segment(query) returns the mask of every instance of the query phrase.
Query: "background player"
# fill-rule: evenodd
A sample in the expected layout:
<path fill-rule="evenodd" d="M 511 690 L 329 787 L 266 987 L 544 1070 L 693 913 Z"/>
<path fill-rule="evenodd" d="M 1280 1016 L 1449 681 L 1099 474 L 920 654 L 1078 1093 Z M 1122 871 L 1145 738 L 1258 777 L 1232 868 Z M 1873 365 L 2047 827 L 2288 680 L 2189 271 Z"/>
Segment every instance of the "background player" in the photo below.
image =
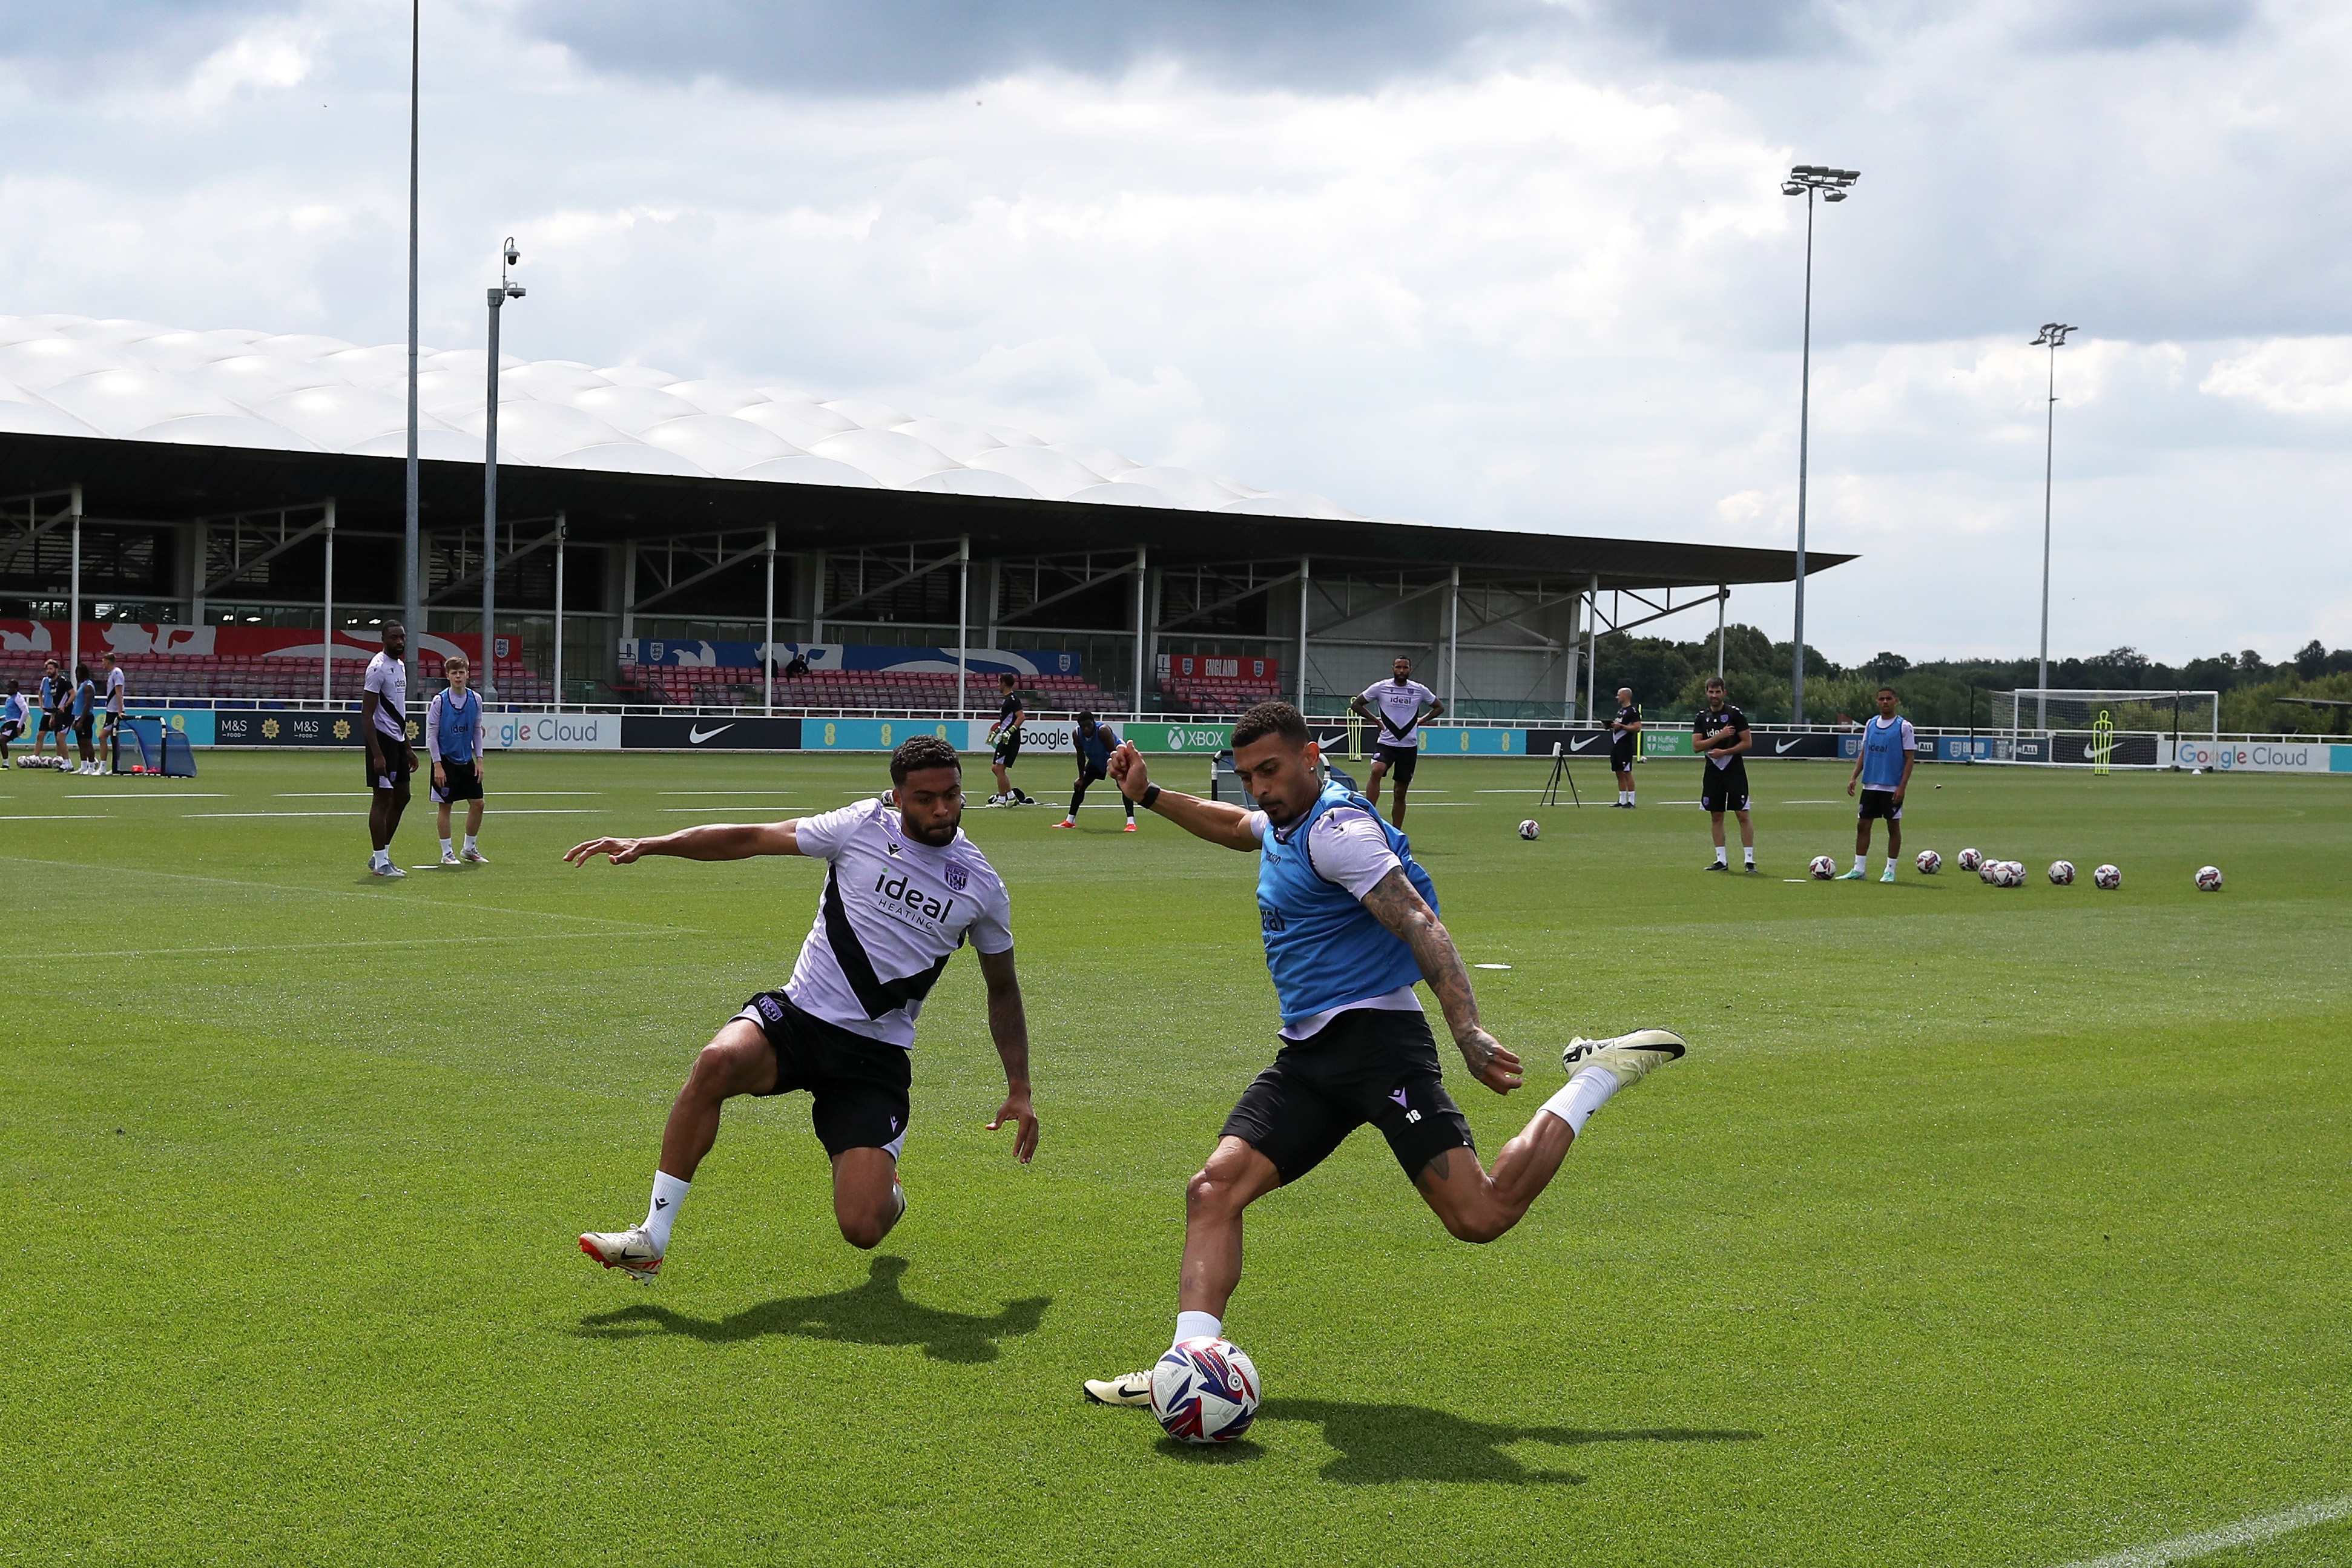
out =
<path fill-rule="evenodd" d="M 71 684 L 63 675 L 60 661 L 52 657 L 45 660 L 44 674 L 38 688 L 42 711 L 33 753 L 37 760 L 43 755 L 42 745 L 54 739 L 56 748 L 54 766 L 63 769 L 67 764 L 67 741 L 70 731 Z"/>
<path fill-rule="evenodd" d="M 75 771 L 78 774 L 90 775 L 98 773 L 93 746 L 93 725 L 100 700 L 98 688 L 89 665 L 76 665 L 72 705 L 72 728 L 80 761 Z"/>
<path fill-rule="evenodd" d="M 1233 731 L 1234 765 L 1261 811 L 1194 798 L 1153 785 L 1133 745 L 1121 746 L 1111 769 L 1124 793 L 1211 844 L 1260 854 L 1258 897 L 1265 949 L 1280 1005 L 1282 1048 L 1234 1108 L 1206 1165 L 1190 1180 L 1175 1340 L 1216 1335 L 1242 1270 L 1243 1212 L 1256 1198 L 1310 1172 L 1361 1124 L 1376 1124 L 1430 1207 L 1456 1238 L 1483 1243 L 1509 1231 L 1549 1183 L 1589 1116 L 1618 1090 L 1685 1051 L 1677 1037 L 1657 1029 L 1568 1047 L 1575 1075 L 1499 1152 L 1491 1175 L 1478 1162 L 1468 1124 L 1444 1089 L 1434 1041 L 1412 985 L 1427 981 L 1473 1077 L 1502 1095 L 1521 1085 L 1520 1061 L 1483 1028 L 1466 971 L 1434 907 L 1434 887 L 1401 833 L 1345 784 L 1318 785 L 1319 751 L 1297 709 L 1277 701 L 1254 707 Z M 1149 1372 L 1087 1383 L 1087 1395 L 1098 1404 L 1148 1405 Z"/>
<path fill-rule="evenodd" d="M 8 765 L 10 745 L 23 735 L 28 721 L 29 705 L 17 679 L 10 679 L 5 702 L 0 702 L 0 766 Z"/>
<path fill-rule="evenodd" d="M 1390 816 L 1391 824 L 1402 826 L 1406 809 L 1406 795 L 1416 771 L 1422 722 L 1443 715 L 1445 704 L 1428 688 L 1411 679 L 1412 660 L 1401 655 L 1393 661 L 1391 679 L 1375 684 L 1349 702 L 1350 710 L 1376 723 L 1374 757 L 1370 770 L 1368 797 L 1373 809 L 1377 810 L 1383 777 L 1394 771 L 1394 791 Z"/>
<path fill-rule="evenodd" d="M 1636 806 L 1635 789 L 1633 771 L 1642 727 L 1642 711 L 1634 702 L 1632 688 L 1620 688 L 1617 694 L 1621 705 L 1610 726 L 1612 732 L 1612 765 L 1619 785 L 1616 806 L 1630 809 Z"/>
<path fill-rule="evenodd" d="M 948 741 L 919 735 L 900 745 L 890 760 L 893 792 L 812 817 L 760 826 L 707 825 L 649 839 L 599 838 L 566 852 L 576 867 L 601 854 L 618 867 L 652 854 L 716 861 L 766 856 L 809 856 L 829 862 L 817 913 L 785 988 L 755 994 L 702 1049 L 669 1114 L 646 1221 L 624 1232 L 583 1234 L 582 1251 L 643 1281 L 656 1277 L 695 1172 L 715 1142 L 723 1101 L 735 1096 L 811 1091 L 814 1128 L 832 1161 L 835 1214 L 844 1239 L 863 1249 L 879 1245 L 907 1207 L 897 1168 L 907 1133 L 916 1016 L 954 951 L 971 940 L 986 984 L 989 1027 L 1007 1075 L 1007 1095 L 989 1130 L 1017 1121 L 1014 1154 L 1026 1164 L 1039 1140 L 1028 1074 L 1028 1042 L 1003 884 L 978 847 L 961 833 L 961 761 Z"/>
<path fill-rule="evenodd" d="M 1910 721 L 1896 715 L 1900 698 L 1891 686 L 1882 686 L 1875 696 L 1879 712 L 1865 724 L 1860 751 L 1846 790 L 1851 796 L 1861 787 L 1853 868 L 1838 879 L 1863 880 L 1874 818 L 1883 817 L 1888 821 L 1888 845 L 1882 883 L 1895 882 L 1902 839 L 1901 822 L 1903 805 L 1916 758 L 1916 734 Z"/>
<path fill-rule="evenodd" d="M 1011 783 L 1008 770 L 1017 763 L 1021 750 L 1023 723 L 1025 718 L 1025 703 L 1016 689 L 1015 676 L 1010 670 L 1000 675 L 1001 696 L 1000 715 L 988 732 L 993 742 L 991 765 L 998 789 L 986 804 L 992 806 L 1036 803 Z"/>
<path fill-rule="evenodd" d="M 370 660 L 363 680 L 362 722 L 366 755 L 366 782 L 373 795 L 369 820 L 373 849 L 369 869 L 378 877 L 403 878 L 406 872 L 393 860 L 388 850 L 411 795 L 410 783 L 415 766 L 415 754 L 406 739 L 405 716 L 408 672 L 404 662 L 405 629 L 396 622 L 383 626 L 383 649 Z"/>
<path fill-rule="evenodd" d="M 443 663 L 448 689 L 431 699 L 424 727 L 431 763 L 431 795 L 436 805 L 442 867 L 453 868 L 467 863 L 488 864 L 477 843 L 484 809 L 483 753 L 487 738 L 481 699 L 468 689 L 469 664 L 462 655 L 452 655 Z M 452 804 L 461 799 L 467 803 L 462 858 L 453 848 L 451 832 Z"/>
<path fill-rule="evenodd" d="M 1723 816 L 1727 809 L 1737 815 L 1747 872 L 1756 873 L 1748 784 L 1743 760 L 1754 740 L 1743 710 L 1729 702 L 1722 678 L 1710 678 L 1705 687 L 1706 704 L 1694 722 L 1694 749 L 1704 758 L 1701 805 L 1711 814 L 1715 857 L 1709 871 L 1728 871 Z"/>
<path fill-rule="evenodd" d="M 1118 737 L 1090 710 L 1080 710 L 1073 729 L 1073 743 L 1079 770 L 1067 816 L 1056 827 L 1076 828 L 1076 816 L 1089 784 L 1106 778 L 1110 755 L 1119 743 Z M 1121 795 L 1127 817 L 1124 832 L 1137 832 L 1134 802 Z"/>
<path fill-rule="evenodd" d="M 97 771 L 102 774 L 114 772 L 119 763 L 119 744 L 127 696 L 126 676 L 120 664 L 119 655 L 110 650 L 105 656 L 106 668 L 102 691 L 101 723 L 98 738 Z"/>

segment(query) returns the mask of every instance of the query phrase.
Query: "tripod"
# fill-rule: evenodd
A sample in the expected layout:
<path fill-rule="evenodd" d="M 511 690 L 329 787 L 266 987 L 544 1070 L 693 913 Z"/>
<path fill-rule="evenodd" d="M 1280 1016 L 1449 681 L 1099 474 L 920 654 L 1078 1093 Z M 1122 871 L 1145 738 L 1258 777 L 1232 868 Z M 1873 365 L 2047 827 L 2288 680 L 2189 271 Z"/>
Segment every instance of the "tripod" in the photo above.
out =
<path fill-rule="evenodd" d="M 1573 805 L 1580 809 L 1581 801 L 1561 742 L 1555 742 L 1551 752 L 1554 764 L 1550 777 L 1542 793 L 1538 805 L 1556 807 L 1560 786 L 1564 781 L 1569 788 Z"/>

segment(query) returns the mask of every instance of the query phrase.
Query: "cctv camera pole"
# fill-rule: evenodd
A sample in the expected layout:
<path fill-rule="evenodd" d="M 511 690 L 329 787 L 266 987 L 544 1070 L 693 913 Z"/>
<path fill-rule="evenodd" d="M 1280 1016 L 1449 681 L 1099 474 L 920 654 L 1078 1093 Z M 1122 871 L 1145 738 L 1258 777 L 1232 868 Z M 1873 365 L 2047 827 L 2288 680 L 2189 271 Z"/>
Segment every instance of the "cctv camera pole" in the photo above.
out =
<path fill-rule="evenodd" d="M 498 429 L 501 310 L 506 300 L 524 298 L 525 289 L 511 282 L 507 270 L 520 259 L 511 236 L 502 245 L 501 284 L 488 290 L 488 315 L 482 582 L 482 668 L 477 672 L 478 689 L 486 700 L 496 699 L 494 626 L 497 545 Z"/>
<path fill-rule="evenodd" d="M 1802 195 L 1808 202 L 1801 395 L 1799 502 L 1794 574 L 1794 612 L 1791 723 L 1802 724 L 1805 650 L 1804 611 L 1809 449 L 1811 289 L 1812 271 L 1814 196 L 1817 192 L 1828 202 L 1842 202 L 1859 172 L 1809 165 L 1794 166 L 1783 186 L 1783 195 Z"/>
<path fill-rule="evenodd" d="M 2037 684 L 2037 730 L 2046 732 L 2047 663 L 2051 570 L 2053 467 L 2054 448 L 2054 359 L 2056 348 L 2064 345 L 2065 336 L 2076 328 L 2069 324 L 2047 322 L 2029 346 L 2046 346 L 2050 352 L 2045 438 L 2045 508 L 2041 616 L 2041 631 Z"/>

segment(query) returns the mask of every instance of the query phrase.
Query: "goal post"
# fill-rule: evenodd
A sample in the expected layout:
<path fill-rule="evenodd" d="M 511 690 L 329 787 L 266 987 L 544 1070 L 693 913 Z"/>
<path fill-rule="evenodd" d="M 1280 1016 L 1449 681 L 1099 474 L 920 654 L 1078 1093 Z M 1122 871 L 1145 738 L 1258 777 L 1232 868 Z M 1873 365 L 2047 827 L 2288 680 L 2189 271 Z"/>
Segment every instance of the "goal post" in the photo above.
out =
<path fill-rule="evenodd" d="M 1992 694 L 1992 728 L 2015 741 L 2023 736 L 2042 743 L 2010 749 L 2014 757 L 2038 752 L 2037 760 L 2052 765 L 2089 767 L 2101 773 L 2115 769 L 2160 767 L 2168 763 L 2174 742 L 2184 737 L 2213 740 L 2219 736 L 2219 690 L 2121 689 L 2019 689 Z"/>

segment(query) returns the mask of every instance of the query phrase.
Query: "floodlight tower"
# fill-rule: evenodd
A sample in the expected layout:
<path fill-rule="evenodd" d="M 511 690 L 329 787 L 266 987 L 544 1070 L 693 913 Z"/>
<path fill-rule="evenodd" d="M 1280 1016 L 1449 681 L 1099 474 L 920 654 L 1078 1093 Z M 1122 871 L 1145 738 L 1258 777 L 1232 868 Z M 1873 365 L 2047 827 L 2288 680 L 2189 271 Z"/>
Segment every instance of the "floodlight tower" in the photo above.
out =
<path fill-rule="evenodd" d="M 2045 438 L 2045 520 L 2037 701 L 2037 730 L 2046 730 L 2046 707 L 2052 528 L 2051 524 L 2053 465 L 2054 447 L 2054 360 L 2056 349 L 2064 345 L 2066 336 L 2077 328 L 2068 323 L 2046 322 L 2030 346 L 2046 346 L 2050 351 Z"/>
<path fill-rule="evenodd" d="M 1799 510 L 1795 570 L 1792 696 L 1792 723 L 1803 721 L 1805 559 L 1810 396 L 1810 331 L 1814 202 L 1817 194 L 1823 202 L 1843 202 L 1860 173 L 1816 165 L 1794 165 L 1780 189 L 1785 195 L 1803 195 L 1807 201 L 1807 225 L 1802 372 L 1801 384 L 1801 428 Z"/>
<path fill-rule="evenodd" d="M 508 237 L 501 247 L 501 284 L 488 289 L 488 327 L 482 581 L 482 636 L 483 667 L 477 674 L 480 691 L 486 700 L 495 697 L 495 650 L 494 626 L 497 538 L 498 431 L 502 305 L 509 299 L 523 299 L 527 290 L 510 280 L 509 269 L 520 260 L 513 237 Z"/>

